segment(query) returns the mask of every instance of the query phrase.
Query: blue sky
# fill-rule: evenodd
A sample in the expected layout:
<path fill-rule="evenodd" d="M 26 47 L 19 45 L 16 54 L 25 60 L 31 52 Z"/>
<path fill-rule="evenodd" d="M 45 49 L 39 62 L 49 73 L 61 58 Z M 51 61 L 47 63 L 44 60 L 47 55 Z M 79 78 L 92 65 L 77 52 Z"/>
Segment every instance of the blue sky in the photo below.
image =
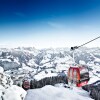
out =
<path fill-rule="evenodd" d="M 3 47 L 9 47 L 26 46 L 30 46 L 38 48 L 58 47 L 70 47 L 76 45 L 80 45 L 85 42 L 99 36 L 100 34 L 100 0 L 0 0 L 0 46 Z M 85 46 L 90 47 L 100 46 L 99 44 L 100 43 L 100 39 L 99 39 L 94 42 L 87 45 Z"/>

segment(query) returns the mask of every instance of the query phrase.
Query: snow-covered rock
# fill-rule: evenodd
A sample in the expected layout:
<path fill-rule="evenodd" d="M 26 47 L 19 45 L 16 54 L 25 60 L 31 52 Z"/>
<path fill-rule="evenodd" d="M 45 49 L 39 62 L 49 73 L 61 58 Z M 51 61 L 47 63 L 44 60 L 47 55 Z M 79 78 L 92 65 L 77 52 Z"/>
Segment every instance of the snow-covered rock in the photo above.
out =
<path fill-rule="evenodd" d="M 8 75 L 4 73 L 0 73 L 0 100 L 24 100 L 26 93 L 26 91 L 20 87 L 19 87 L 15 85 L 13 85 L 13 82 L 9 75 Z"/>
<path fill-rule="evenodd" d="M 4 70 L 0 65 L 0 73 L 3 73 L 4 71 Z"/>
<path fill-rule="evenodd" d="M 22 88 L 15 85 L 13 85 L 7 89 L 5 89 L 3 97 L 3 100 L 24 100 L 24 99 L 26 95 L 26 91 L 22 89 Z"/>

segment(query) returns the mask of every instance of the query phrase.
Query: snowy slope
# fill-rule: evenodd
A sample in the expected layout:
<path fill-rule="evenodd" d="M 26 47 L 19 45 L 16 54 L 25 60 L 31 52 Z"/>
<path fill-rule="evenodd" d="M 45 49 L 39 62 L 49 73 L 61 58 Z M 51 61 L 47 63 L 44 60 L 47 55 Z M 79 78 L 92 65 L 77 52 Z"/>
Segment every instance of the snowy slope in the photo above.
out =
<path fill-rule="evenodd" d="M 1 82 L 0 85 L 0 99 L 3 98 L 5 99 L 3 100 L 21 100 L 25 97 L 26 93 L 22 88 L 17 86 L 14 86 L 20 84 L 20 87 L 22 84 L 23 79 L 27 78 L 31 80 L 36 79 L 36 80 L 40 80 L 46 77 L 56 76 L 61 75 L 67 75 L 67 71 L 70 66 L 73 62 L 72 55 L 72 53 L 69 48 L 46 49 L 38 50 L 34 48 L 26 48 L 22 47 L 24 48 L 6 49 L 7 48 L 0 49 L 0 66 L 3 68 L 0 68 L 0 73 L 1 71 L 0 77 L 3 77 Z M 39 89 L 29 90 L 25 99 L 26 100 L 32 100 L 33 97 L 34 99 L 35 100 L 55 100 L 53 99 L 60 100 L 87 100 L 93 100 L 89 97 L 88 93 L 83 90 L 75 88 L 72 90 L 66 88 L 60 87 L 46 86 L 44 87 Z M 96 81 L 96 80 L 100 80 L 100 49 L 98 48 L 81 48 L 83 49 L 76 50 L 75 53 L 75 61 L 78 63 L 83 63 L 89 66 L 89 70 L 91 79 L 89 82 L 89 84 Z M 9 96 L 9 95 L 14 95 L 10 97 Z M 11 84 L 14 83 L 16 85 L 14 85 Z M 4 73 L 3 71 L 4 69 Z"/>
<path fill-rule="evenodd" d="M 80 88 L 79 89 L 74 87 L 73 90 L 71 89 L 66 88 L 62 87 L 58 87 L 60 86 L 56 87 L 49 85 L 48 85 L 40 89 L 38 89 L 28 90 L 27 94 L 25 98 L 25 100 L 34 100 L 32 99 L 37 100 L 92 100 L 89 96 L 89 94 L 85 91 Z"/>

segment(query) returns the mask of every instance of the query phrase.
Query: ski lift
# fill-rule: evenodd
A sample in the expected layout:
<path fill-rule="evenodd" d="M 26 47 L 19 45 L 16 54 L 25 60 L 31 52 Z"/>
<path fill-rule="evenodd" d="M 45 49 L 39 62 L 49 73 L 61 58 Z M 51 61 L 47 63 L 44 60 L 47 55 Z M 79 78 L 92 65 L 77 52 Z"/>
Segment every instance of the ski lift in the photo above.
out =
<path fill-rule="evenodd" d="M 26 90 L 30 89 L 30 82 L 27 80 L 23 80 L 23 82 L 22 87 Z"/>
<path fill-rule="evenodd" d="M 30 85 L 29 76 L 30 75 L 26 74 L 23 79 L 22 82 L 22 88 L 26 90 L 30 89 Z"/>
<path fill-rule="evenodd" d="M 84 65 L 79 65 L 75 63 L 74 54 L 75 49 L 79 49 L 78 48 L 83 46 L 99 38 L 100 38 L 100 36 L 94 39 L 79 46 L 71 47 L 71 49 L 73 52 L 73 60 L 74 64 L 70 66 L 70 67 L 68 71 L 68 84 L 70 85 L 74 85 L 78 87 L 79 87 L 83 86 L 87 84 L 90 78 L 89 79 L 89 74 L 88 67 Z"/>
<path fill-rule="evenodd" d="M 87 67 L 83 65 L 73 65 L 72 67 L 71 65 L 68 71 L 68 83 L 71 84 L 75 85 L 75 86 L 79 87 L 83 86 L 87 84 L 89 80 L 89 72 Z"/>

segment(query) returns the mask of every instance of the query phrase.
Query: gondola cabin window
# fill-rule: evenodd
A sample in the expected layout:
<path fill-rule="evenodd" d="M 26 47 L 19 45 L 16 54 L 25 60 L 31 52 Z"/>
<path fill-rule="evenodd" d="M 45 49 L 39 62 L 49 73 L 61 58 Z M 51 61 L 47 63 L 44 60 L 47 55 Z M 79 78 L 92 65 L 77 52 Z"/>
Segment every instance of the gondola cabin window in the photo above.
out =
<path fill-rule="evenodd" d="M 77 78 L 77 72 L 74 68 L 73 75 L 73 80 L 76 84 Z"/>
<path fill-rule="evenodd" d="M 85 80 L 88 80 L 89 78 L 89 73 L 87 68 L 83 67 L 81 68 L 80 69 L 80 80 L 81 82 Z"/>

